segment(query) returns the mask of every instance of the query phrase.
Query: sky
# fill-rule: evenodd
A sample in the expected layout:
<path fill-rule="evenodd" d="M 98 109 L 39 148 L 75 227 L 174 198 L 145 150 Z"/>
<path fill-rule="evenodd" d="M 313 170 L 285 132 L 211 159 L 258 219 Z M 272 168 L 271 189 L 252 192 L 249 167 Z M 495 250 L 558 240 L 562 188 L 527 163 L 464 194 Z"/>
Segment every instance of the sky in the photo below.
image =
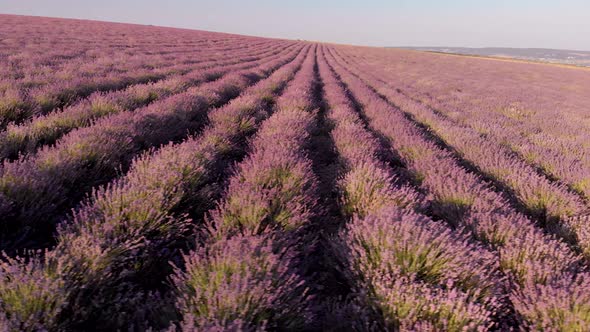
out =
<path fill-rule="evenodd" d="M 427 0 L 366 0 L 362 1 L 342 0 L 191 0 L 104 0 L 96 1 L 74 0 L 0 0 L 0 13 L 90 19 L 119 22 L 136 23 L 236 33 L 250 35 L 311 40 L 370 46 L 418 46 L 556 48 L 590 51 L 590 0 L 449 0 L 445 1 Z"/>

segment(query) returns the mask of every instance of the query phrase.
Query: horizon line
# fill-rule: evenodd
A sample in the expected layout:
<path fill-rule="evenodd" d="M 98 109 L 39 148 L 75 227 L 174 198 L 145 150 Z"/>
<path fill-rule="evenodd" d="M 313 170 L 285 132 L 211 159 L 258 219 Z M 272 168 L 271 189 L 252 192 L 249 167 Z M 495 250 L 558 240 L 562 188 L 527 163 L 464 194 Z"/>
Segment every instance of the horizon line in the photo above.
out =
<path fill-rule="evenodd" d="M 166 28 L 193 31 L 201 31 L 225 34 L 271 39 L 294 40 L 298 40 L 321 43 L 362 47 L 389 48 L 407 49 L 424 48 L 455 48 L 478 49 L 496 48 L 509 49 L 554 50 L 567 51 L 590 52 L 590 50 L 562 48 L 540 47 L 524 47 L 502 46 L 466 46 L 446 45 L 442 46 L 422 45 L 416 45 L 412 46 L 404 45 L 363 45 L 339 42 L 318 40 L 314 40 L 306 38 L 294 38 L 276 37 L 253 34 L 248 34 L 237 32 L 216 30 L 214 29 L 205 29 L 168 25 L 153 24 L 151 23 L 127 22 L 114 20 L 108 20 L 63 16 L 50 16 L 12 13 L 6 13 L 0 12 L 0 15 L 15 16 L 43 18 L 86 21 L 106 23 L 135 25 L 149 27 Z"/>

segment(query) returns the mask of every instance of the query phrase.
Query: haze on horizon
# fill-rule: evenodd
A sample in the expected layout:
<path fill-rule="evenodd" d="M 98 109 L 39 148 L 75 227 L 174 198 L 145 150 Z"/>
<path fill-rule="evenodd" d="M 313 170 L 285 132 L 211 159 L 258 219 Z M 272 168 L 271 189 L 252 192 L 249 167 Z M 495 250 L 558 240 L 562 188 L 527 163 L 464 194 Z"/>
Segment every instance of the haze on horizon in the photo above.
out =
<path fill-rule="evenodd" d="M 86 19 L 145 24 L 293 39 L 302 39 L 372 46 L 429 46 L 474 47 L 552 48 L 590 51 L 590 18 L 590 3 L 586 0 L 563 0 L 559 1 L 541 0 L 482 0 L 478 1 L 460 0 L 439 1 L 433 0 L 367 0 L 363 1 L 341 0 L 313 0 L 283 1 L 261 0 L 251 1 L 229 0 L 168 0 L 164 5 L 161 1 L 149 0 L 107 0 L 90 2 L 71 0 L 5 0 L 0 3 L 0 13 Z"/>

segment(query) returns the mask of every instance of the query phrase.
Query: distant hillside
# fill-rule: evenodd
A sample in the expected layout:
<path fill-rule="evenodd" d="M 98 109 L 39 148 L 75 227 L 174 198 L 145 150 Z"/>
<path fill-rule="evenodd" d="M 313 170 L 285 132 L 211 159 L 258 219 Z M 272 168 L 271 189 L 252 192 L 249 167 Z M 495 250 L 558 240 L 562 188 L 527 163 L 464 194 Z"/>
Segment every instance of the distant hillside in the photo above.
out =
<path fill-rule="evenodd" d="M 499 48 L 495 47 L 481 48 L 449 47 L 402 47 L 400 48 L 426 51 L 469 55 L 484 56 L 503 57 L 527 60 L 547 62 L 567 64 L 590 67 L 590 51 L 561 50 L 555 49 L 529 48 Z"/>

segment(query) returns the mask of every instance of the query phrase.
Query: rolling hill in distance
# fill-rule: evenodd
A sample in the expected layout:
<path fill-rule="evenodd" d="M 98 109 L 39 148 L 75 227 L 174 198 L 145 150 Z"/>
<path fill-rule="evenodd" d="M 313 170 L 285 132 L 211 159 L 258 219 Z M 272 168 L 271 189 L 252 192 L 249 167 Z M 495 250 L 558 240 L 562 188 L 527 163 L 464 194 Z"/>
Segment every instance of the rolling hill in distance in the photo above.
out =
<path fill-rule="evenodd" d="M 563 50 L 557 49 L 531 48 L 513 48 L 491 47 L 478 48 L 458 47 L 398 47 L 402 49 L 408 49 L 421 51 L 436 52 L 461 55 L 467 55 L 491 57 L 509 58 L 522 60 L 543 62 L 565 64 L 579 66 L 590 67 L 590 51 Z"/>

